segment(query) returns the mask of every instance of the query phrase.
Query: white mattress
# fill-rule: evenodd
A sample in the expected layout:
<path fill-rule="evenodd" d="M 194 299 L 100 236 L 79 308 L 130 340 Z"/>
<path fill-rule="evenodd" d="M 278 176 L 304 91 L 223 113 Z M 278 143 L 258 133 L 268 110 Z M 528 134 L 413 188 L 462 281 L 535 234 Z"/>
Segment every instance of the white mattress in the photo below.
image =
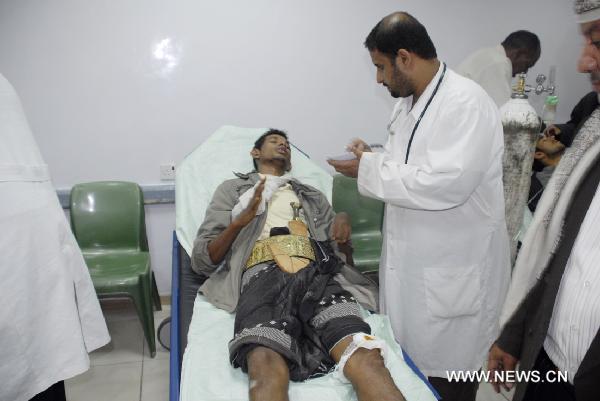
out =
<path fill-rule="evenodd" d="M 182 365 L 180 396 L 180 401 L 237 401 L 248 400 L 248 377 L 239 369 L 233 369 L 229 363 L 227 343 L 233 335 L 234 315 L 214 307 L 199 294 L 195 302 L 193 315 L 188 335 L 188 344 L 184 354 Z M 436 401 L 435 397 L 426 385 L 404 361 L 401 350 L 394 340 L 388 318 L 382 315 L 369 314 L 365 312 L 365 318 L 376 336 L 386 341 L 388 345 L 388 357 L 386 362 L 397 385 L 408 401 Z M 352 386 L 341 382 L 333 373 L 301 383 L 290 383 L 289 393 L 291 401 L 340 401 L 356 400 Z"/>

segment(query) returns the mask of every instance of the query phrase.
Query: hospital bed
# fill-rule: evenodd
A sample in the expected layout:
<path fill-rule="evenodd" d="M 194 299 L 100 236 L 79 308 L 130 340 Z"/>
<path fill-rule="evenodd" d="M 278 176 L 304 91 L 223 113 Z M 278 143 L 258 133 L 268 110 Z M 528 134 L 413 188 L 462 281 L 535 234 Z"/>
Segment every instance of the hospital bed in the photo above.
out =
<path fill-rule="evenodd" d="M 267 129 L 249 129 L 226 126 L 219 129 L 178 166 L 176 186 L 176 231 L 173 235 L 172 258 L 172 289 L 170 343 L 170 401 L 182 401 L 247 400 L 247 375 L 229 365 L 227 344 L 233 333 L 233 315 L 214 307 L 198 294 L 198 289 L 205 279 L 192 271 L 189 256 L 197 228 L 202 221 L 213 191 L 224 180 L 232 177 L 232 171 L 247 172 L 253 168 L 249 153 L 253 143 Z M 387 317 L 380 315 L 370 315 L 365 310 L 365 318 L 376 334 L 388 342 L 388 358 L 386 362 L 397 384 L 410 401 L 434 401 L 438 396 L 410 359 L 394 341 Z M 290 383 L 290 400 L 356 400 L 351 384 L 343 384 L 333 373 L 304 383 Z M 293 175 L 321 190 L 331 199 L 331 176 L 308 159 L 302 152 L 294 149 L 292 153 Z M 212 167 L 207 175 L 207 165 Z"/>

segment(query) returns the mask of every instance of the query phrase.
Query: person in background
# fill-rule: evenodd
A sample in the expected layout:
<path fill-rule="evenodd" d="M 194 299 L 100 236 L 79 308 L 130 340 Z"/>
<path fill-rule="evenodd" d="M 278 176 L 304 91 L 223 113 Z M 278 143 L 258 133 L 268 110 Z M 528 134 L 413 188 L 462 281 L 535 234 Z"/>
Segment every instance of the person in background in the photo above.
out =
<path fill-rule="evenodd" d="M 600 108 L 596 107 L 578 131 L 570 147 L 566 149 L 539 202 L 532 222 L 526 234 L 514 268 L 512 280 L 501 317 L 504 328 L 489 353 L 488 368 L 493 373 L 511 371 L 518 369 L 523 372 L 537 372 L 541 381 L 517 381 L 513 401 L 596 401 L 600 392 L 600 286 L 600 247 L 597 242 L 600 236 Z M 600 0 L 575 0 L 575 8 L 585 43 L 579 66 L 581 72 L 600 73 Z M 510 388 L 516 383 L 500 376 L 494 384 L 496 391 Z M 559 372 L 568 378 L 557 377 Z"/>
<path fill-rule="evenodd" d="M 537 61 L 541 54 L 541 47 L 539 39 L 535 34 L 525 30 L 519 30 L 508 35 L 502 43 L 498 45 L 481 49 L 468 56 L 457 68 L 456 72 L 478 83 L 492 98 L 499 108 L 509 100 L 512 92 L 512 78 L 520 73 L 526 73 Z"/>
<path fill-rule="evenodd" d="M 108 343 L 110 339 L 107 328 L 88 270 L 50 180 L 50 175 L 31 132 L 18 97 L 10 83 L 0 74 L 0 225 L 2 232 L 0 239 L 0 339 L 0 400 L 21 401 L 56 401 L 65 400 L 64 380 L 85 372 L 90 366 L 88 353 Z"/>
<path fill-rule="evenodd" d="M 382 153 L 374 153 L 363 140 L 354 140 L 350 147 L 356 156 L 354 160 L 329 162 L 339 173 L 356 178 L 360 194 L 385 201 L 384 240 L 379 272 L 381 310 L 390 317 L 396 339 L 445 400 L 475 400 L 478 382 L 454 382 L 449 380 L 450 371 L 479 370 L 498 331 L 498 318 L 508 285 L 510 272 L 508 238 L 505 220 L 502 174 L 503 132 L 498 109 L 488 94 L 474 82 L 455 73 L 438 60 L 435 47 L 423 25 L 408 13 L 398 12 L 383 18 L 367 36 L 365 43 L 376 70 L 376 81 L 385 86 L 393 98 L 400 98 L 393 111 L 386 145 Z"/>
<path fill-rule="evenodd" d="M 534 157 L 533 170 L 529 196 L 528 206 L 531 212 L 534 212 L 538 202 L 541 197 L 543 190 L 550 178 L 564 151 L 565 147 L 571 146 L 575 136 L 583 124 L 600 104 L 599 100 L 600 94 L 600 72 L 592 72 L 589 74 L 594 90 L 582 98 L 573 109 L 571 113 L 571 119 L 563 124 L 555 124 L 545 127 L 543 133 L 544 137 L 538 140 Z"/>
<path fill-rule="evenodd" d="M 563 124 L 557 124 L 548 126 L 544 131 L 544 136 L 553 136 L 567 147 L 570 147 L 577 132 L 582 125 L 592 113 L 600 104 L 599 100 L 600 92 L 600 72 L 591 71 L 589 75 L 594 90 L 582 98 L 573 109 L 570 116 L 572 118 L 567 122 Z"/>
<path fill-rule="evenodd" d="M 529 209 L 532 213 L 535 211 L 538 202 L 542 195 L 542 193 L 560 160 L 565 150 L 565 145 L 552 136 L 545 136 L 537 140 L 534 156 L 533 169 L 528 204 Z"/>

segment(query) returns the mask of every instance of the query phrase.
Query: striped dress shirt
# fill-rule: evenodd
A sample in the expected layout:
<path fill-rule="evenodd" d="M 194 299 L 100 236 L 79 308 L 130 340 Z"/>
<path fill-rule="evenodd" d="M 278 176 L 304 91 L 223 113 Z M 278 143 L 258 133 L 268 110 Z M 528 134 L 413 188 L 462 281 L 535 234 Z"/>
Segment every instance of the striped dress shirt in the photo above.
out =
<path fill-rule="evenodd" d="M 555 303 L 553 313 L 544 345 L 545 350 L 558 369 L 567 372 L 569 382 L 573 383 L 574 377 L 579 367 L 600 327 L 600 186 L 599 186 L 587 212 L 575 242 L 565 269 Z"/>

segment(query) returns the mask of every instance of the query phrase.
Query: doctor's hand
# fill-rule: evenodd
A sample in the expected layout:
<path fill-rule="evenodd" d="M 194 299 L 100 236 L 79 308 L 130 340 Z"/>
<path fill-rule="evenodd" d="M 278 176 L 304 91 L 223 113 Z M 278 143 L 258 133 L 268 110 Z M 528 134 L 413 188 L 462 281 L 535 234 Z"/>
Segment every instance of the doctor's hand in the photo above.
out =
<path fill-rule="evenodd" d="M 366 142 L 361 139 L 357 138 L 354 138 L 347 146 L 347 150 L 350 152 L 354 153 L 358 159 L 360 159 L 362 155 L 363 152 L 370 152 L 372 151 L 370 147 Z"/>
<path fill-rule="evenodd" d="M 497 371 L 515 371 L 518 359 L 503 350 L 495 342 L 489 351 L 488 362 L 488 370 L 490 373 L 490 380 L 492 381 L 492 385 L 497 394 L 500 392 L 500 384 L 506 391 L 510 391 L 514 384 L 513 382 L 499 382 L 495 381 L 494 372 Z"/>
<path fill-rule="evenodd" d="M 350 240 L 351 234 L 351 229 L 350 218 L 348 214 L 344 212 L 336 213 L 331 229 L 331 239 L 336 241 L 338 244 L 342 244 L 346 243 Z"/>
<path fill-rule="evenodd" d="M 344 175 L 348 177 L 355 178 L 358 176 L 358 171 L 359 167 L 360 159 L 354 159 L 350 160 L 327 160 L 327 163 L 331 165 L 337 172 Z"/>
<path fill-rule="evenodd" d="M 248 205 L 238 216 L 233 222 L 241 227 L 244 227 L 252 221 L 256 215 L 257 210 L 260 205 L 265 184 L 266 176 L 259 181 L 259 183 L 256 187 L 254 194 Z"/>

